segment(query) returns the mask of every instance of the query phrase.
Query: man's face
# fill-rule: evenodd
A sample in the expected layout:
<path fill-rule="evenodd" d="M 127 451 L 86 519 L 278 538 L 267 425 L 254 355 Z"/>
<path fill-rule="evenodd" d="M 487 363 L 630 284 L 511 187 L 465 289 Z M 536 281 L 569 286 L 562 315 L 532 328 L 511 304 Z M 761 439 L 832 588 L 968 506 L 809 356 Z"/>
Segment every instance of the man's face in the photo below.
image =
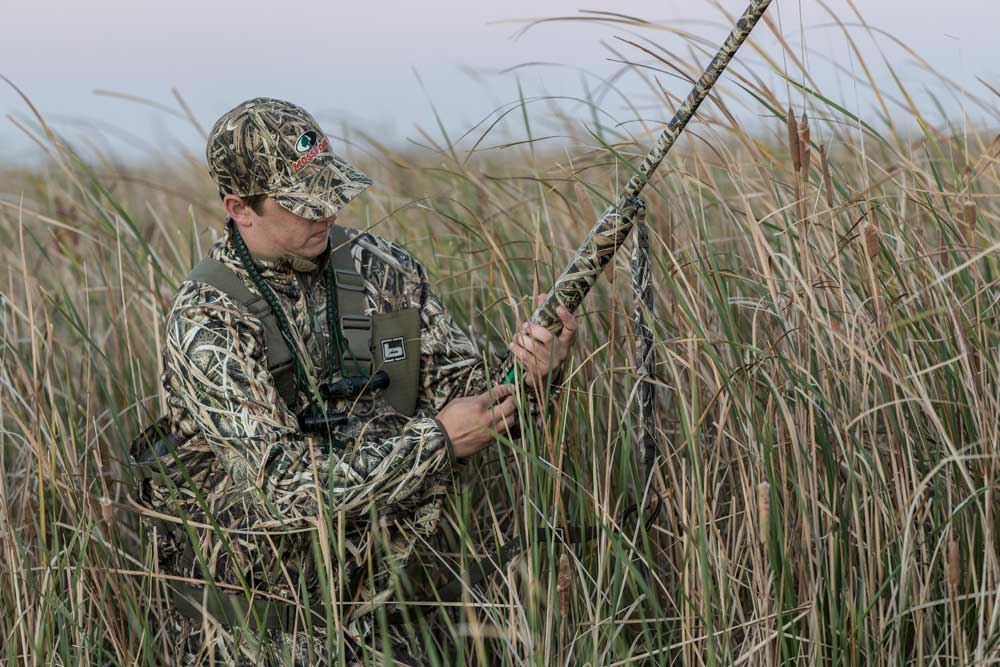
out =
<path fill-rule="evenodd" d="M 283 208 L 269 197 L 264 200 L 259 214 L 246 205 L 240 213 L 240 218 L 234 217 L 240 225 L 241 233 L 251 250 L 259 254 L 272 256 L 291 255 L 307 258 L 312 258 L 321 254 L 326 248 L 329 237 L 329 229 L 336 219 L 335 215 L 320 221 L 312 220 L 297 216 Z"/>

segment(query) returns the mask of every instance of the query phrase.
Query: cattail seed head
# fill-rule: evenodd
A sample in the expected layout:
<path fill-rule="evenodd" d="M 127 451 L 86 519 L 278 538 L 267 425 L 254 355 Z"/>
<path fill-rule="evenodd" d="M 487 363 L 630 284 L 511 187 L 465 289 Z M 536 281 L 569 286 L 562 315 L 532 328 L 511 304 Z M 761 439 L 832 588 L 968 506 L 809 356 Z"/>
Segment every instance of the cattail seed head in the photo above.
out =
<path fill-rule="evenodd" d="M 947 581 L 953 592 L 957 591 L 960 583 L 961 569 L 959 543 L 958 539 L 954 535 L 949 539 L 946 568 Z"/>
<path fill-rule="evenodd" d="M 883 321 L 882 303 L 879 292 L 879 285 L 877 269 L 877 260 L 879 249 L 879 233 L 874 223 L 870 222 L 864 226 L 864 237 L 865 249 L 868 259 L 869 278 L 871 285 L 875 322 L 879 323 Z M 869 215 L 872 215 L 870 208 Z"/>
<path fill-rule="evenodd" d="M 770 504 L 769 484 L 766 482 L 761 482 L 757 487 L 757 500 L 759 537 L 762 544 L 766 544 L 769 524 Z"/>
<path fill-rule="evenodd" d="M 829 208 L 833 208 L 833 195 L 832 180 L 830 172 L 828 159 L 824 145 L 820 145 L 819 149 L 823 181 L 823 186 L 825 194 L 826 202 Z"/>
<path fill-rule="evenodd" d="M 570 561 L 566 554 L 562 553 L 559 559 L 559 564 L 557 584 L 557 590 L 559 599 L 560 611 L 563 617 L 568 615 L 570 611 L 570 592 L 571 578 Z"/>
<path fill-rule="evenodd" d="M 787 124 L 789 151 L 792 161 L 794 173 L 798 174 L 801 170 L 798 127 L 793 110 L 790 105 L 788 110 L 787 119 Z"/>
<path fill-rule="evenodd" d="M 113 519 L 112 503 L 111 499 L 105 496 L 100 499 L 100 508 L 102 519 L 106 525 L 110 527 L 112 525 Z"/>
<path fill-rule="evenodd" d="M 803 180 L 807 180 L 809 175 L 811 143 L 810 142 L 810 132 L 807 117 L 804 113 L 798 128 L 799 169 Z"/>
<path fill-rule="evenodd" d="M 877 228 L 871 223 L 865 224 L 864 233 L 864 240 L 866 253 L 870 261 L 874 263 L 877 257 L 879 248 L 879 234 Z"/>
<path fill-rule="evenodd" d="M 963 233 L 966 244 L 970 247 L 975 245 L 976 225 L 976 212 L 977 210 L 975 201 L 970 200 L 964 204 L 963 211 L 963 222 L 964 220 Z"/>

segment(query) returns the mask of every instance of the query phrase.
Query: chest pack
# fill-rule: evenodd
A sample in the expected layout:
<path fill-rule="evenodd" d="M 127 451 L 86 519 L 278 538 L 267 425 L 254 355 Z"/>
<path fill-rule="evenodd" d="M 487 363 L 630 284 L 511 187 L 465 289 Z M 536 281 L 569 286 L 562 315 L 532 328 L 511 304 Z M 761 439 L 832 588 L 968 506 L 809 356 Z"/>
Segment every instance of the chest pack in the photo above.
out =
<path fill-rule="evenodd" d="M 335 279 L 335 294 L 327 294 L 327 300 L 336 299 L 336 310 L 346 348 L 338 362 L 340 368 L 350 368 L 368 376 L 384 370 L 389 376 L 389 383 L 382 395 L 397 412 L 410 417 L 415 411 L 419 379 L 420 347 L 420 314 L 418 308 L 409 308 L 365 316 L 367 301 L 364 278 L 356 271 L 350 249 L 351 241 L 342 227 L 332 224 L 330 232 L 331 254 L 327 261 L 333 264 Z M 242 279 L 223 263 L 212 258 L 204 258 L 188 275 L 186 279 L 211 285 L 245 307 L 262 325 L 268 365 L 278 393 L 288 406 L 292 406 L 296 393 L 293 354 L 279 329 L 275 315 L 263 297 L 250 291 Z"/>

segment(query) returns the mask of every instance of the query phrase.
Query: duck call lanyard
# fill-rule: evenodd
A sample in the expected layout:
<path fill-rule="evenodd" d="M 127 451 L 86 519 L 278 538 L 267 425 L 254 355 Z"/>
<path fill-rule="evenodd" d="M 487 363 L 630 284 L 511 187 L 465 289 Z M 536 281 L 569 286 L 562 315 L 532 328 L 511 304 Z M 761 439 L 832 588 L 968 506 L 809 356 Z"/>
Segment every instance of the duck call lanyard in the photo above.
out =
<path fill-rule="evenodd" d="M 312 396 L 308 389 L 308 381 L 307 372 L 298 353 L 287 317 L 274 292 L 261 275 L 260 269 L 254 260 L 233 221 L 229 219 L 228 226 L 235 251 L 241 263 L 248 273 L 252 283 L 267 303 L 274 315 L 277 327 L 289 350 L 293 363 L 296 393 L 294 401 L 297 405 L 299 392 L 305 392 L 309 403 L 316 407 Z M 336 295 L 335 267 L 333 261 L 327 261 L 324 274 L 327 301 L 326 320 L 329 334 L 328 349 L 330 384 L 334 383 L 335 377 L 343 362 L 343 350 L 347 347 L 340 327 Z M 351 354 L 356 370 L 359 370 L 358 361 Z"/>

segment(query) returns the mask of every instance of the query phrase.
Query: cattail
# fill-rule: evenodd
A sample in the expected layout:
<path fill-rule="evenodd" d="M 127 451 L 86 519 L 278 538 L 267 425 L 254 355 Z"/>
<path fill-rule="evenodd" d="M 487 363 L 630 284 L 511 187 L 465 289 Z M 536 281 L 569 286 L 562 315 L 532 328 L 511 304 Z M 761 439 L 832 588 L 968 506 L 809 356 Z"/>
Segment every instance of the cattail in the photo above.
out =
<path fill-rule="evenodd" d="M 960 582 L 961 570 L 959 544 L 958 538 L 954 535 L 949 539 L 947 559 L 947 581 L 953 592 L 957 592 Z"/>
<path fill-rule="evenodd" d="M 55 194 L 53 202 L 56 218 L 72 227 L 78 222 L 77 207 L 73 203 L 66 204 L 63 199 Z M 67 230 L 61 227 L 53 227 L 52 233 L 58 243 L 65 244 L 74 248 L 79 248 L 80 235 Z"/>
<path fill-rule="evenodd" d="M 976 223 L 976 202 L 970 200 L 964 204 L 963 211 L 964 226 L 963 233 L 967 246 L 975 246 Z"/>
<path fill-rule="evenodd" d="M 766 482 L 761 482 L 757 487 L 757 500 L 759 537 L 762 544 L 766 544 L 769 524 L 770 504 L 769 484 Z"/>
<path fill-rule="evenodd" d="M 810 132 L 807 117 L 804 113 L 798 129 L 799 168 L 801 171 L 801 179 L 808 180 L 810 165 L 810 152 L 811 148 L 810 137 Z"/>
<path fill-rule="evenodd" d="M 106 526 L 110 527 L 113 522 L 113 518 L 112 503 L 111 499 L 105 496 L 105 497 L 100 498 L 100 508 L 102 519 Z"/>
<path fill-rule="evenodd" d="M 821 166 L 823 179 L 823 186 L 825 193 L 826 201 L 829 208 L 833 209 L 833 193 L 832 180 L 830 172 L 828 160 L 824 145 L 820 145 L 819 149 L 820 153 Z"/>
<path fill-rule="evenodd" d="M 877 274 L 877 259 L 879 248 L 879 234 L 875 224 L 868 222 L 864 228 L 864 236 L 865 250 L 868 258 L 870 286 L 875 312 L 875 322 L 878 323 L 882 321 L 882 306 L 879 293 L 879 286 Z"/>
<path fill-rule="evenodd" d="M 799 131 L 794 113 L 790 105 L 788 110 L 787 121 L 788 138 L 789 146 L 789 151 L 792 161 L 794 173 L 798 174 L 801 170 L 799 140 Z"/>
<path fill-rule="evenodd" d="M 571 582 L 570 569 L 570 561 L 566 554 L 562 553 L 559 559 L 559 564 L 557 584 L 557 589 L 561 614 L 564 618 L 570 614 L 570 586 Z"/>
<path fill-rule="evenodd" d="M 878 255 L 879 243 L 879 234 L 877 228 L 871 223 L 867 223 L 864 229 L 864 238 L 866 254 L 872 263 L 872 271 Z"/>

